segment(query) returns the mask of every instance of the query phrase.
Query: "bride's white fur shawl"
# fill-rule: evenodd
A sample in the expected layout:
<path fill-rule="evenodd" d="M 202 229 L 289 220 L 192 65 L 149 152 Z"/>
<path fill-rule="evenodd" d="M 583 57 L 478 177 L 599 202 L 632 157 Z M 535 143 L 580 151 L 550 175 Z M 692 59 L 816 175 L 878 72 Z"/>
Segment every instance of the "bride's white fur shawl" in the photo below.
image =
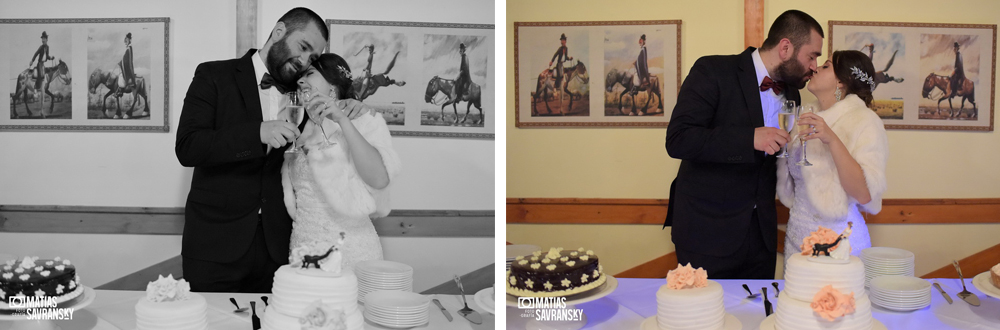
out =
<path fill-rule="evenodd" d="M 347 142 L 339 125 L 332 120 L 323 120 L 323 125 L 332 142 L 338 143 L 324 149 L 318 148 L 323 142 L 323 134 L 319 127 L 311 121 L 307 123 L 297 143 L 309 151 L 299 155 L 307 157 L 308 164 L 322 196 L 337 214 L 348 217 L 367 216 L 377 218 L 386 216 L 391 209 L 389 197 L 389 185 L 381 189 L 374 188 L 366 184 L 355 169 L 353 161 L 346 147 Z M 384 119 L 380 114 L 362 116 L 351 121 L 361 134 L 380 153 L 391 183 L 400 171 L 400 160 L 393 148 L 390 134 Z M 296 201 L 289 174 L 293 161 L 292 154 L 286 154 L 282 170 L 282 183 L 284 190 L 284 201 L 290 214 L 295 220 Z"/>
<path fill-rule="evenodd" d="M 852 93 L 823 112 L 817 112 L 845 145 L 850 154 L 861 166 L 872 200 L 866 204 L 860 204 L 861 209 L 871 214 L 877 214 L 881 209 L 882 196 L 887 188 L 885 170 L 888 157 L 888 143 L 883 123 L 876 113 L 865 106 L 865 102 Z M 846 216 L 850 208 L 859 201 L 847 195 L 840 183 L 839 176 L 828 145 L 816 139 L 809 141 L 806 146 L 808 159 L 813 165 L 802 168 L 804 191 L 796 191 L 788 170 L 788 166 L 797 166 L 787 158 L 778 158 L 777 193 L 780 201 L 787 207 L 792 208 L 796 193 L 804 193 L 819 217 L 826 219 L 838 219 Z"/>

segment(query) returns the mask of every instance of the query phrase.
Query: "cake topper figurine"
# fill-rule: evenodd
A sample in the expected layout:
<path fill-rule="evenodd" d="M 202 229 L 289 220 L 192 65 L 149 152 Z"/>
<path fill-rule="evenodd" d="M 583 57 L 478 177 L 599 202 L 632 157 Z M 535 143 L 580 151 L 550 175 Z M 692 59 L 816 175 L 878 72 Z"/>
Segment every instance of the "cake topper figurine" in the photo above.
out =
<path fill-rule="evenodd" d="M 851 248 L 849 238 L 852 232 L 853 222 L 848 222 L 848 225 L 838 238 L 840 242 L 836 249 L 830 253 L 828 253 L 832 258 L 840 260 L 847 260 L 850 258 Z"/>
<path fill-rule="evenodd" d="M 299 267 L 302 269 L 309 269 L 311 264 L 315 268 L 328 272 L 340 274 L 341 269 L 342 257 L 342 253 L 339 248 L 343 243 L 347 234 L 341 231 L 338 241 L 327 249 L 325 242 L 315 242 L 301 245 L 293 249 L 290 257 L 293 267 Z"/>

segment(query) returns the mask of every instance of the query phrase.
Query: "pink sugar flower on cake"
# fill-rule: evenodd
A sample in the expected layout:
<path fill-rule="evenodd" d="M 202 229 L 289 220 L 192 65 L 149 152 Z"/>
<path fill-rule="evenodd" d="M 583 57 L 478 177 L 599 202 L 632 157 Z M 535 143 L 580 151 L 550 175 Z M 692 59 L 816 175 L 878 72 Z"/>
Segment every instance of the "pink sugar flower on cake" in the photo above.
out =
<path fill-rule="evenodd" d="M 855 300 L 853 291 L 848 296 L 835 289 L 831 285 L 827 285 L 814 295 L 811 305 L 812 309 L 822 317 L 828 321 L 833 321 L 847 314 L 852 314 L 855 310 Z"/>
<path fill-rule="evenodd" d="M 802 251 L 801 255 L 810 255 L 813 251 L 814 244 L 830 244 L 837 240 L 839 234 L 828 228 L 820 226 L 818 230 L 813 232 L 809 236 L 804 239 L 800 248 Z M 838 246 L 833 246 L 827 251 L 831 252 L 835 250 Z"/>
<path fill-rule="evenodd" d="M 696 269 L 692 267 L 690 263 L 683 266 L 679 264 L 677 268 L 668 272 L 666 280 L 668 288 L 676 290 L 696 288 L 702 288 L 708 286 L 707 277 L 707 273 L 704 269 L 700 267 Z"/>

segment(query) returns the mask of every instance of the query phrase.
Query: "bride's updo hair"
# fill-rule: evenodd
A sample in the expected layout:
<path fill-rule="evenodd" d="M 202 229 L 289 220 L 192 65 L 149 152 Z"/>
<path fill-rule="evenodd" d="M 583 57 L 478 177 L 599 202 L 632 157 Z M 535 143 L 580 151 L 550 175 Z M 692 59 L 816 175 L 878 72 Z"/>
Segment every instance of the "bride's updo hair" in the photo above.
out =
<path fill-rule="evenodd" d="M 846 90 L 842 91 L 843 95 L 856 94 L 870 109 L 873 99 L 873 91 L 875 71 L 872 61 L 866 54 L 856 50 L 843 50 L 835 51 L 832 55 L 831 60 L 836 78 L 843 84 Z"/>
<path fill-rule="evenodd" d="M 353 78 L 350 67 L 342 57 L 336 54 L 330 53 L 324 53 L 311 63 L 328 83 L 338 89 L 338 99 L 356 99 L 355 93 L 353 87 Z"/>

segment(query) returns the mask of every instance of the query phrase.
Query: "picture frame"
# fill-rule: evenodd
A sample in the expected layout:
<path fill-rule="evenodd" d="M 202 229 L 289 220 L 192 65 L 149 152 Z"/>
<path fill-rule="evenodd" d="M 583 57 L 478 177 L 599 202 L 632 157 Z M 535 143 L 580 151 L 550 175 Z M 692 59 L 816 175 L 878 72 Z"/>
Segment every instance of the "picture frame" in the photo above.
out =
<path fill-rule="evenodd" d="M 515 82 L 515 126 L 520 128 L 543 127 L 667 127 L 681 83 L 681 20 L 644 20 L 636 21 L 518 22 L 514 22 Z M 559 72 L 559 61 L 564 72 Z M 639 64 L 643 58 L 647 65 Z"/>
<path fill-rule="evenodd" d="M 386 21 L 342 20 L 327 19 L 330 32 L 329 51 L 341 55 L 350 65 L 354 82 L 353 89 L 356 97 L 382 114 L 393 136 L 419 136 L 494 139 L 498 112 L 495 108 L 495 59 L 494 48 L 495 28 L 493 24 L 474 24 Z M 465 71 L 470 82 L 466 87 L 456 86 Z M 468 67 L 463 71 L 463 58 Z M 455 92 L 456 88 L 466 92 Z"/>
<path fill-rule="evenodd" d="M 0 80 L 0 89 L 9 91 L 8 101 L 0 105 L 0 117 L 0 131 L 102 131 L 169 132 L 169 17 L 145 17 L 137 18 L 23 19 L 0 19 L 0 45 L 5 45 L 0 52 L 0 76 L 9 78 Z"/>
<path fill-rule="evenodd" d="M 829 21 L 828 49 L 831 55 L 834 50 L 859 50 L 871 56 L 876 71 L 873 107 L 882 119 L 887 129 L 982 131 L 993 131 L 996 69 L 996 40 L 997 24 L 962 24 L 844 21 Z M 960 88 L 951 88 L 959 79 L 963 81 Z"/>

